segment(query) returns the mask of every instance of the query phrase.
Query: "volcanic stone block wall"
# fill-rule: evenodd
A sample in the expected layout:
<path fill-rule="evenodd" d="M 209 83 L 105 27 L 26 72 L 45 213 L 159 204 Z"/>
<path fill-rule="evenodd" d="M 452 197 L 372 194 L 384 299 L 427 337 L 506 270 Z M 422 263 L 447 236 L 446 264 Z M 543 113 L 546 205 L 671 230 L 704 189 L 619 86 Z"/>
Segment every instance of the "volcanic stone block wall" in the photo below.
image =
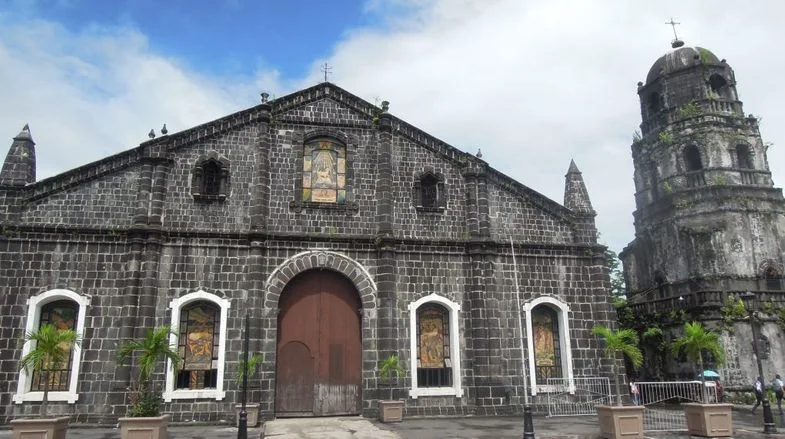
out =
<path fill-rule="evenodd" d="M 408 304 L 434 293 L 461 305 L 459 319 L 462 397 L 449 396 L 409 398 L 410 375 L 397 382 L 393 395 L 407 400 L 407 415 L 501 414 L 521 411 L 523 388 L 514 276 L 509 236 L 515 240 L 522 301 L 546 294 L 568 303 L 575 375 L 596 375 L 601 372 L 599 343 L 588 333 L 594 324 L 609 324 L 608 283 L 601 246 L 586 238 L 584 219 L 574 220 L 569 210 L 532 191 L 522 192 L 482 161 L 442 143 L 385 113 L 371 119 L 371 108 L 347 105 L 354 97 L 326 84 L 327 98 L 295 106 L 322 88 L 314 87 L 274 105 L 264 104 L 177 135 L 165 136 L 104 160 L 84 171 L 82 180 L 74 173 L 25 188 L 0 188 L 0 199 L 15 203 L 2 207 L 0 251 L 0 423 L 22 413 L 37 413 L 38 403 L 13 404 L 21 350 L 15 341 L 22 336 L 29 298 L 52 289 L 67 289 L 90 299 L 83 337 L 83 356 L 76 403 L 52 402 L 52 413 L 71 414 L 76 422 L 110 423 L 126 413 L 136 370 L 115 362 L 116 348 L 124 340 L 141 336 L 147 328 L 171 323 L 170 301 L 201 289 L 229 301 L 223 399 L 175 400 L 164 405 L 175 421 L 233 420 L 233 405 L 239 401 L 238 384 L 232 380 L 241 355 L 244 315 L 250 315 L 250 351 L 266 354 L 261 373 L 252 383 L 248 401 L 260 403 L 263 417 L 274 416 L 278 300 L 289 279 L 310 268 L 334 270 L 354 281 L 362 302 L 362 414 L 374 417 L 380 393 L 377 368 L 380 359 L 397 352 L 409 369 L 411 331 Z M 347 181 L 352 193 L 346 205 L 318 205 L 301 202 L 302 144 L 311 135 L 333 135 L 347 144 Z M 191 175 L 197 160 L 213 153 L 228 161 L 230 190 L 225 200 L 194 200 Z M 423 212 L 411 200 L 416 179 L 426 171 L 440 174 L 444 184 L 445 209 Z M 155 377 L 158 386 L 164 383 L 162 367 Z"/>

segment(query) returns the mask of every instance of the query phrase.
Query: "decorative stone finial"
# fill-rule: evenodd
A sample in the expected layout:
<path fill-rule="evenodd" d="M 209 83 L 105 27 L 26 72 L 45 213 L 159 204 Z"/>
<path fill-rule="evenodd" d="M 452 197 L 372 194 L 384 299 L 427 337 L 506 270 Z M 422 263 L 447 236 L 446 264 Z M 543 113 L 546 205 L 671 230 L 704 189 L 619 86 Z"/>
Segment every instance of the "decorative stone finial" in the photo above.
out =
<path fill-rule="evenodd" d="M 269 94 L 266 92 L 262 92 L 261 95 L 261 103 L 263 103 L 263 104 L 268 102 Z"/>
<path fill-rule="evenodd" d="M 478 158 L 482 158 L 483 154 L 482 156 L 481 150 L 479 147 L 478 150 L 476 154 L 477 159 Z"/>
<path fill-rule="evenodd" d="M 153 129 L 152 128 L 148 134 L 148 136 L 150 139 L 154 139 L 156 136 L 156 135 Z"/>
<path fill-rule="evenodd" d="M 165 122 L 161 130 L 161 134 L 163 135 L 167 135 L 168 133 L 168 131 Z"/>
<path fill-rule="evenodd" d="M 383 112 L 388 112 L 390 103 L 386 100 L 381 102 L 381 108 Z"/>
<path fill-rule="evenodd" d="M 18 135 L 14 137 L 14 140 L 32 140 L 30 129 L 28 124 L 25 124 L 24 126 Z"/>

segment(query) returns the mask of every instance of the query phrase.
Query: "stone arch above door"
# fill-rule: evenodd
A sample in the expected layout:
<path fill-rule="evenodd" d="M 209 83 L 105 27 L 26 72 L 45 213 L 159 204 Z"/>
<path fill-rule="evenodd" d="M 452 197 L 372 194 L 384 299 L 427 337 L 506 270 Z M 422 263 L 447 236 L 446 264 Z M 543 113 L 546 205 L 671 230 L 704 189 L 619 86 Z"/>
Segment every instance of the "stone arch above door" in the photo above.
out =
<path fill-rule="evenodd" d="M 265 309 L 277 309 L 280 296 L 289 281 L 302 272 L 313 269 L 327 269 L 335 271 L 344 275 L 353 283 L 359 294 L 363 310 L 376 309 L 377 286 L 364 266 L 357 261 L 343 254 L 327 250 L 309 250 L 294 255 L 275 268 L 265 282 Z"/>

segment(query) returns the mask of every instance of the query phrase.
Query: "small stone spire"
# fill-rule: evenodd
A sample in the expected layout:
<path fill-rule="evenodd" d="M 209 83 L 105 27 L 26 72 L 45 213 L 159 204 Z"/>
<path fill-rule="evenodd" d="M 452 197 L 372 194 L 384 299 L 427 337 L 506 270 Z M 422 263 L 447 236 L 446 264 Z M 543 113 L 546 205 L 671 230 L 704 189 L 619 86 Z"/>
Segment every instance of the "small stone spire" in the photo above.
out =
<path fill-rule="evenodd" d="M 0 173 L 0 185 L 7 186 L 23 186 L 36 181 L 36 174 L 35 143 L 32 138 L 29 127 L 26 123 L 21 132 L 14 138 Z"/>
<path fill-rule="evenodd" d="M 589 214 L 594 215 L 595 213 L 588 195 L 588 192 L 583 180 L 582 175 L 574 161 L 572 159 L 567 173 L 565 176 L 565 185 L 564 206 L 576 213 Z"/>

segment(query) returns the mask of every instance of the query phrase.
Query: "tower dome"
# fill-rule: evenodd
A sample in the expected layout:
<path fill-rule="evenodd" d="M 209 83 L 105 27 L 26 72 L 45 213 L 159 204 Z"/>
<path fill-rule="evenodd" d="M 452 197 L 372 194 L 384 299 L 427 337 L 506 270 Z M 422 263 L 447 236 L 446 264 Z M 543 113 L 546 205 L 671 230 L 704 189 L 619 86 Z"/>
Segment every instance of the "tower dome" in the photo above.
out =
<path fill-rule="evenodd" d="M 673 50 L 659 57 L 649 69 L 645 84 L 639 81 L 637 90 L 640 99 L 642 120 L 641 132 L 645 135 L 653 131 L 659 131 L 686 115 L 702 112 L 716 112 L 727 115 L 742 116 L 742 108 L 736 92 L 734 74 L 730 66 L 707 49 L 695 46 L 685 46 L 681 40 L 675 40 L 672 44 Z"/>
<path fill-rule="evenodd" d="M 678 40 L 673 44 L 674 49 L 657 59 L 650 69 L 645 80 L 647 85 L 652 83 L 662 76 L 668 75 L 687 68 L 700 65 L 719 65 L 723 63 L 709 50 L 701 47 L 695 47 L 683 46 L 682 42 Z"/>

